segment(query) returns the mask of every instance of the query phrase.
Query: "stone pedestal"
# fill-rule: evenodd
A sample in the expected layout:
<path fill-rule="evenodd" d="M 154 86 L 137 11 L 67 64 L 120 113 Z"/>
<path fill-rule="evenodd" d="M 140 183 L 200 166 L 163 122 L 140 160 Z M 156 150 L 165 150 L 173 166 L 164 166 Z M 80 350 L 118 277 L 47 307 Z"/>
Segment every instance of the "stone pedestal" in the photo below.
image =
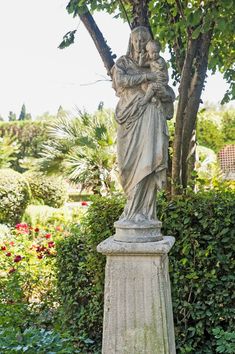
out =
<path fill-rule="evenodd" d="M 168 270 L 168 253 L 175 242 L 173 237 L 163 237 L 163 241 L 140 243 L 117 242 L 111 237 L 99 245 L 97 250 L 107 256 L 105 284 L 104 326 L 103 331 L 103 343 L 102 354 L 176 354 L 175 345 L 173 319 L 170 285 Z"/>

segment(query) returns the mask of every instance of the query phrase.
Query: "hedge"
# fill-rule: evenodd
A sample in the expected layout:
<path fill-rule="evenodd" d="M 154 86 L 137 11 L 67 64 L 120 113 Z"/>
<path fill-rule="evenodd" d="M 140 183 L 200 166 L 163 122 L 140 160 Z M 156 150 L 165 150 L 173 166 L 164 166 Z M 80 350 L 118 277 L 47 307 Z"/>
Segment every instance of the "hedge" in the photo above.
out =
<path fill-rule="evenodd" d="M 234 263 L 234 243 L 235 200 L 233 191 L 212 190 L 208 192 L 190 193 L 168 202 L 165 197 L 161 195 L 158 205 L 158 214 L 163 223 L 163 231 L 165 235 L 172 235 L 176 237 L 176 243 L 169 256 L 177 353 L 194 353 L 201 354 L 217 352 L 218 340 L 215 335 L 218 331 L 232 332 L 235 312 L 233 305 L 235 296 L 233 286 L 235 278 Z M 58 285 L 61 296 L 61 305 L 60 309 L 64 325 L 71 333 L 94 341 L 89 350 L 93 353 L 100 353 L 102 328 L 104 271 L 105 257 L 96 252 L 97 244 L 114 233 L 113 222 L 118 219 L 123 207 L 123 200 L 119 198 L 96 198 L 90 207 L 87 215 L 82 222 L 80 228 L 75 227 L 71 236 L 59 243 L 57 264 L 58 270 Z M 224 353 L 230 353 L 224 338 Z"/>
<path fill-rule="evenodd" d="M 27 171 L 24 175 L 27 180 L 29 184 L 33 200 L 40 202 L 51 207 L 58 208 L 62 206 L 66 201 L 68 197 L 67 186 L 65 182 L 62 178 L 54 176 L 47 176 L 39 172 L 35 172 Z"/>
<path fill-rule="evenodd" d="M 21 218 L 29 202 L 30 196 L 30 192 L 28 184 L 25 178 L 19 173 L 11 169 L 1 169 L 0 172 L 0 223 L 4 223 L 6 224 L 13 225 L 21 221 Z"/>

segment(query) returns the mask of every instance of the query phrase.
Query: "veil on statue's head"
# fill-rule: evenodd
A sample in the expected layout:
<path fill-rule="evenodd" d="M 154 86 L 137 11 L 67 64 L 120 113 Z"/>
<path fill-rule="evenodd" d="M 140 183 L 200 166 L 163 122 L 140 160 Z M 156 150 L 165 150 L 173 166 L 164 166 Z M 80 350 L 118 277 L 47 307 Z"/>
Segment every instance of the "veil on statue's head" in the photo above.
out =
<path fill-rule="evenodd" d="M 139 26 L 135 28 L 134 28 L 131 32 L 129 40 L 128 47 L 126 55 L 132 58 L 134 57 L 134 48 L 132 43 L 132 39 L 133 35 L 140 33 L 144 36 L 146 37 L 146 43 L 151 40 L 152 40 L 152 36 L 149 29 L 147 27 L 143 26 Z"/>

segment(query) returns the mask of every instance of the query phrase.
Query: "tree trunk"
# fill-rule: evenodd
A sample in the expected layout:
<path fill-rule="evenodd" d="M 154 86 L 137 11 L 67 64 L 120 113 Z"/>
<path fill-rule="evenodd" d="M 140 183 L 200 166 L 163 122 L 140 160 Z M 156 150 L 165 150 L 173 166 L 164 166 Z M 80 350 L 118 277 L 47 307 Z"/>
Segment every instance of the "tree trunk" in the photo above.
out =
<path fill-rule="evenodd" d="M 151 33 L 152 35 L 152 33 L 149 21 L 149 11 L 148 7 L 150 0 L 132 0 L 131 2 L 133 7 L 132 8 L 132 19 L 131 28 L 133 29 L 139 26 L 143 26 L 148 27 Z"/>
<path fill-rule="evenodd" d="M 92 38 L 97 49 L 100 55 L 109 76 L 111 76 L 111 70 L 114 64 L 114 60 L 113 59 L 117 56 L 112 54 L 111 50 L 98 27 L 91 14 L 88 9 L 86 11 L 81 14 L 78 15 Z"/>
<path fill-rule="evenodd" d="M 181 164 L 181 181 L 183 188 L 187 188 L 188 176 L 189 178 L 188 169 L 188 165 L 190 154 L 191 149 L 195 149 L 192 145 L 192 140 L 193 132 L 195 128 L 196 124 L 197 113 L 199 108 L 200 103 L 200 99 L 204 84 L 207 70 L 209 49 L 211 38 L 211 33 L 206 33 L 201 36 L 198 47 L 196 60 L 195 71 L 191 81 L 191 85 L 187 105 L 185 109 L 182 134 Z"/>
<path fill-rule="evenodd" d="M 172 163 L 172 194 L 177 194 L 181 187 L 180 187 L 182 183 L 181 178 L 181 164 L 182 142 L 182 138 L 183 126 L 185 111 L 187 105 L 192 73 L 193 61 L 194 60 L 198 44 L 198 41 L 196 40 L 189 39 L 187 47 L 186 57 L 185 58 L 181 76 L 181 80 L 179 88 L 179 101 L 177 109 L 176 117 L 175 130 L 175 134 L 173 148 L 174 153 Z"/>

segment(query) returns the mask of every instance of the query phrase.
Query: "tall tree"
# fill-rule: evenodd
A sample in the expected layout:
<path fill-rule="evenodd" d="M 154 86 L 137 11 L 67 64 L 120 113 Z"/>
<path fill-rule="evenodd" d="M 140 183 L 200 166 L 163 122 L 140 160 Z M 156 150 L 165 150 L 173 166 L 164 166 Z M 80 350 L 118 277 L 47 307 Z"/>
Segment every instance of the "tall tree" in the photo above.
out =
<path fill-rule="evenodd" d="M 16 121 L 17 120 L 16 115 L 16 114 L 11 111 L 10 111 L 8 116 L 8 120 L 11 121 Z"/>
<path fill-rule="evenodd" d="M 197 0 L 116 0 L 112 1 L 104 0 L 95 0 L 84 1 L 70 0 L 67 6 L 67 11 L 75 16 L 79 16 L 93 39 L 109 75 L 111 76 L 111 69 L 114 64 L 114 57 L 92 15 L 93 11 L 105 11 L 120 17 L 129 23 L 131 29 L 141 25 L 149 27 L 154 37 L 158 38 L 164 46 L 168 45 L 171 55 L 170 61 L 173 69 L 173 77 L 175 84 L 179 82 L 179 93 L 175 127 L 175 135 L 173 147 L 172 175 L 173 183 L 172 193 L 178 193 L 182 187 L 186 187 L 189 175 L 190 157 L 194 147 L 194 136 L 197 114 L 201 100 L 201 96 L 206 80 L 207 69 L 210 69 L 213 73 L 217 70 L 221 71 L 230 86 L 224 97 L 223 102 L 227 102 L 235 96 L 234 73 L 234 48 L 233 43 L 235 7 L 233 5 L 233 0 L 209 0 L 205 1 Z M 76 30 L 67 33 L 59 48 L 63 48 L 74 42 Z"/>
<path fill-rule="evenodd" d="M 26 108 L 25 104 L 23 104 L 21 110 L 19 117 L 18 121 L 19 120 L 20 121 L 25 120 L 26 116 Z"/>

